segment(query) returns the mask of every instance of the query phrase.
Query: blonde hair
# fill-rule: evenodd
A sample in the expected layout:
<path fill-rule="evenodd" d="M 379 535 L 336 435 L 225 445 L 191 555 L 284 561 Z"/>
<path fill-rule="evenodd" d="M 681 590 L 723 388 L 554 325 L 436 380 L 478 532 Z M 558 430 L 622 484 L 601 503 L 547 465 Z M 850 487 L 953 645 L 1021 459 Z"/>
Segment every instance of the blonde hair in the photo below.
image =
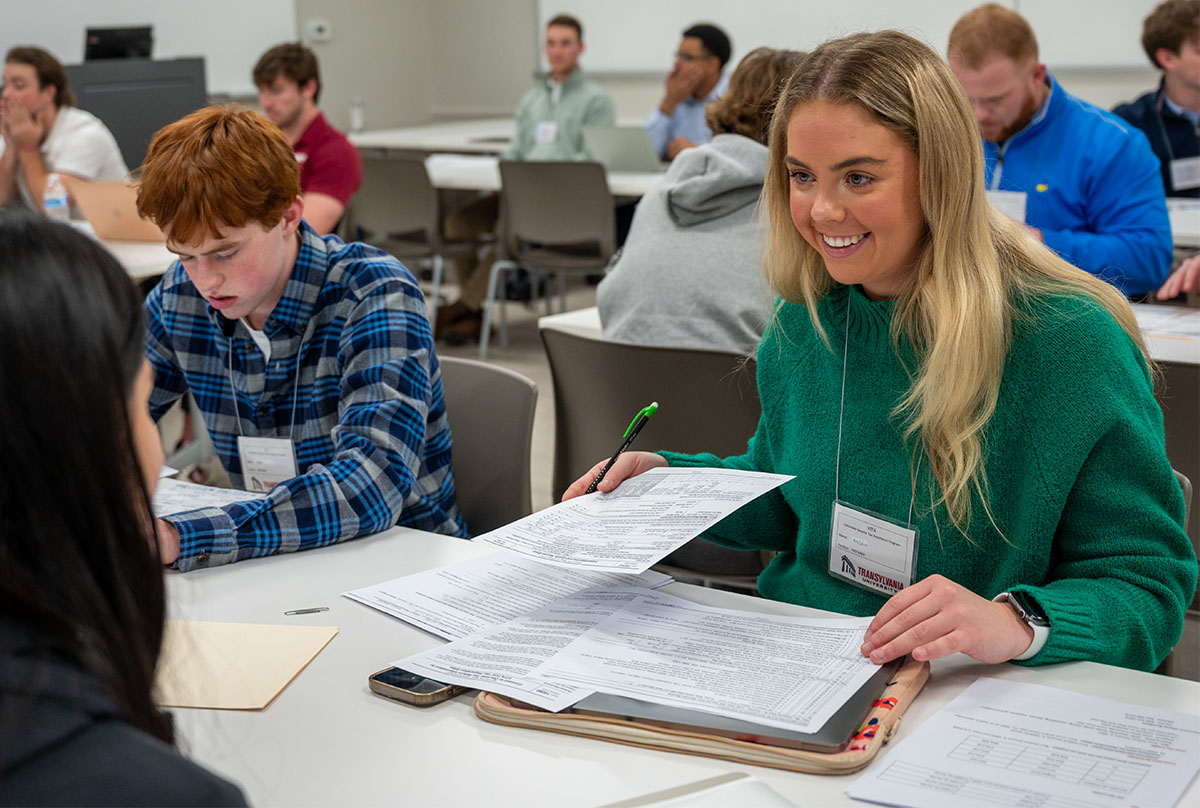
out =
<path fill-rule="evenodd" d="M 982 151 L 975 118 L 956 78 L 934 50 L 903 33 L 887 31 L 826 42 L 803 59 L 779 96 L 770 130 L 768 168 L 761 201 L 768 218 L 765 270 L 769 283 L 785 301 L 805 305 L 820 336 L 829 344 L 817 314 L 817 305 L 835 286 L 820 254 L 798 232 L 789 213 L 790 184 L 786 164 L 788 123 L 803 105 L 817 100 L 858 106 L 905 142 L 917 156 L 920 205 L 925 224 L 917 261 L 895 303 L 891 337 L 895 345 L 909 339 L 919 360 L 911 386 L 894 411 L 906 423 L 905 438 L 927 459 L 940 490 L 932 505 L 944 505 L 954 526 L 965 533 L 970 520 L 972 490 L 978 494 L 989 516 L 982 435 L 994 412 L 1015 318 L 1024 301 L 1045 294 L 1078 294 L 1094 299 L 1108 311 L 1146 354 L 1138 327 L 1126 299 L 1109 284 L 1068 264 L 989 205 L 985 197 Z"/>

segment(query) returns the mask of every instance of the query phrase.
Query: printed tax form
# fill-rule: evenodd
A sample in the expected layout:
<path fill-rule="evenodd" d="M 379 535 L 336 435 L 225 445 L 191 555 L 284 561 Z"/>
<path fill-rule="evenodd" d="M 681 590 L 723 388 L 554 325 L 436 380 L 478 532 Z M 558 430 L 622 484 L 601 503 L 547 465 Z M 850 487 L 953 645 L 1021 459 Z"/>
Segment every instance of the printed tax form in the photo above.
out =
<path fill-rule="evenodd" d="M 652 571 L 636 575 L 594 572 L 555 567 L 502 551 L 428 570 L 348 592 L 344 596 L 410 623 L 445 639 L 458 639 L 526 614 L 580 590 L 597 587 L 659 587 L 671 582 L 671 576 Z"/>
<path fill-rule="evenodd" d="M 970 805 L 986 808 L 1017 805 L 1050 808 L 1125 808 L 1175 805 L 1200 768 L 1200 716 L 1118 702 L 1034 684 L 983 678 L 972 683 L 964 692 L 902 740 L 847 790 L 852 798 L 896 806 L 951 808 Z"/>
<path fill-rule="evenodd" d="M 587 494 L 540 511 L 475 539 L 545 563 L 606 572 L 640 573 L 745 504 L 793 478 L 787 475 L 714 468 L 657 468 L 626 480 L 612 492 Z"/>

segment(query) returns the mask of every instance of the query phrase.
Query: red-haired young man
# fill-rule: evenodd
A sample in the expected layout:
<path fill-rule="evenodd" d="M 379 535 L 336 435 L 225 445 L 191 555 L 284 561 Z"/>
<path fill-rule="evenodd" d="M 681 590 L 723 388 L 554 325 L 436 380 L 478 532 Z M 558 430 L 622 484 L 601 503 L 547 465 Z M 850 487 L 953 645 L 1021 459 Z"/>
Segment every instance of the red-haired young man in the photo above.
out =
<path fill-rule="evenodd" d="M 147 355 L 154 371 L 151 413 L 157 419 L 186 392 L 193 393 L 220 459 L 235 486 L 264 493 L 262 498 L 173 515 L 158 524 L 163 560 L 184 570 L 323 545 L 401 524 L 463 537 L 467 529 L 457 510 L 450 462 L 451 436 L 442 396 L 440 370 L 420 288 L 406 268 L 380 249 L 321 236 L 303 219 L 304 205 L 291 145 L 277 127 L 253 110 L 210 106 L 157 132 L 148 149 L 138 193 L 138 210 L 159 224 L 178 259 L 146 299 Z"/>

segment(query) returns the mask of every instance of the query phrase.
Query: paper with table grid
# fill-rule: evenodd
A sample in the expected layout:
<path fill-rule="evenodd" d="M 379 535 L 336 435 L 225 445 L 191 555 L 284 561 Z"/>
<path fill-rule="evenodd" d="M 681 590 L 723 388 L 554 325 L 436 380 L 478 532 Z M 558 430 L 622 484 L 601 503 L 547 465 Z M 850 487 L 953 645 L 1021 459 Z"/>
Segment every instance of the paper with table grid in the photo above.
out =
<path fill-rule="evenodd" d="M 1143 707 L 1043 686 L 981 678 L 904 739 L 847 790 L 852 798 L 890 805 L 929 808 L 993 807 L 1020 805 L 1065 808 L 1168 806 L 1176 804 L 1200 767 L 1200 715 Z"/>

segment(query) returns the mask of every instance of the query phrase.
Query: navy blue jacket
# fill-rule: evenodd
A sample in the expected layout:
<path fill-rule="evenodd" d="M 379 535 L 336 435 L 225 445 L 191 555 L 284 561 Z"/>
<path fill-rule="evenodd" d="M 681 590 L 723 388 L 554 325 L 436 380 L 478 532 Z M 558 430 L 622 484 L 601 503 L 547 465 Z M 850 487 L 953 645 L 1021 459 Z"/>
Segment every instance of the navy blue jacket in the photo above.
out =
<path fill-rule="evenodd" d="M 1118 105 L 1113 112 L 1143 131 L 1147 137 L 1154 152 L 1162 163 L 1161 172 L 1164 188 L 1168 196 L 1200 198 L 1200 188 L 1185 190 L 1172 189 L 1169 165 L 1170 159 L 1200 156 L 1200 136 L 1190 120 L 1177 114 L 1165 103 L 1162 83 L 1157 90 L 1147 93 L 1130 103 Z"/>

